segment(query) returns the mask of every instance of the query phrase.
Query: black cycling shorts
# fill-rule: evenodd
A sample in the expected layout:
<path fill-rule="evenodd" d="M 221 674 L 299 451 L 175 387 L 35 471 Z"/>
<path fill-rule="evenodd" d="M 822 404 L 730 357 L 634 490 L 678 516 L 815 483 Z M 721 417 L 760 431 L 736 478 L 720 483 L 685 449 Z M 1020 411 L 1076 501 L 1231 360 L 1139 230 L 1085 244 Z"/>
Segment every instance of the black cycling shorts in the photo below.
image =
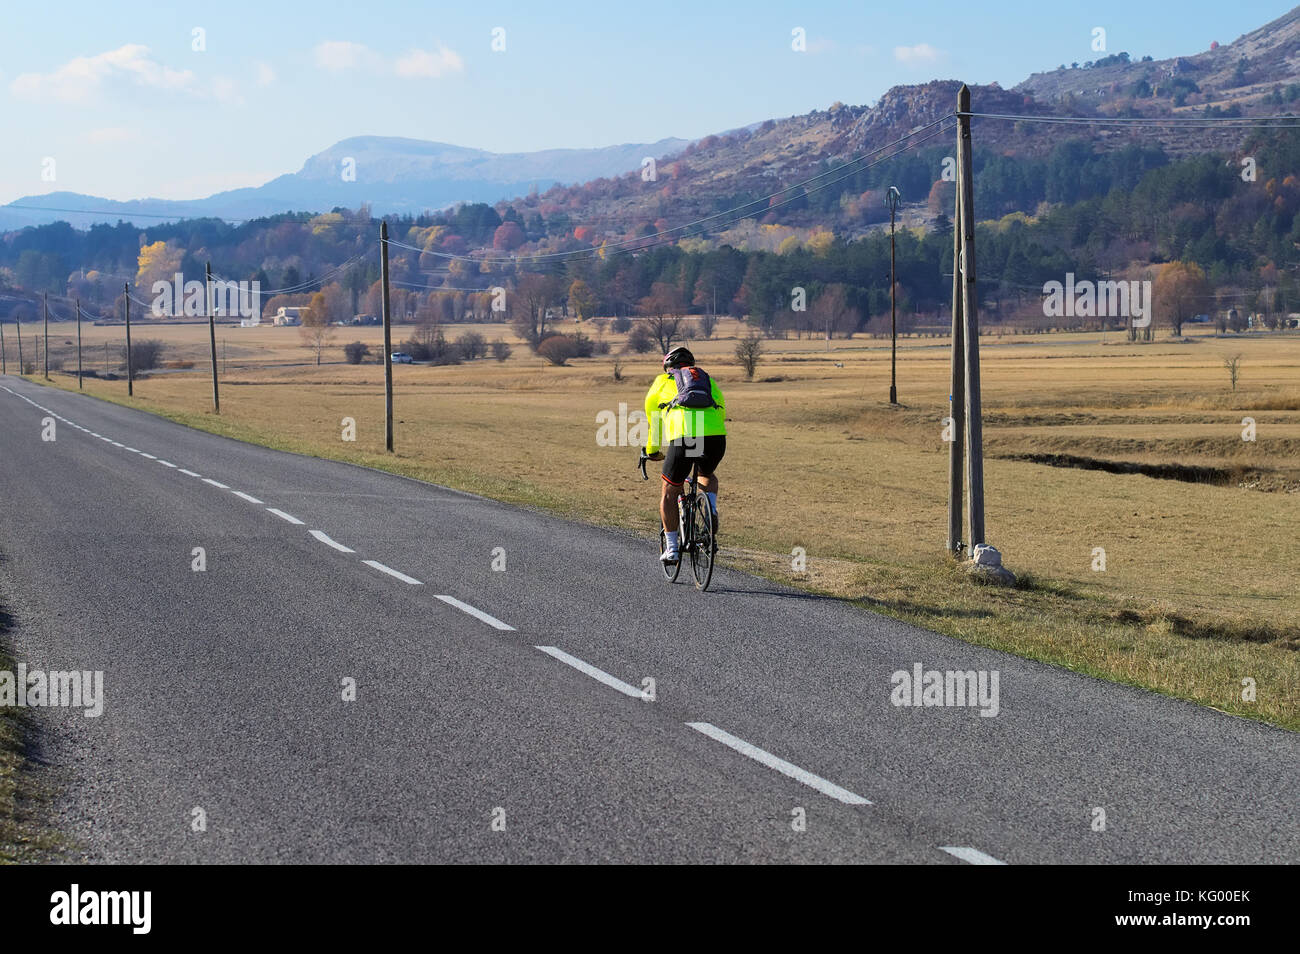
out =
<path fill-rule="evenodd" d="M 692 466 L 698 462 L 700 476 L 712 476 L 718 464 L 725 454 L 726 442 L 725 434 L 702 437 L 677 438 L 663 448 L 665 456 L 662 469 L 663 479 L 673 485 L 682 484 L 691 471 Z"/>

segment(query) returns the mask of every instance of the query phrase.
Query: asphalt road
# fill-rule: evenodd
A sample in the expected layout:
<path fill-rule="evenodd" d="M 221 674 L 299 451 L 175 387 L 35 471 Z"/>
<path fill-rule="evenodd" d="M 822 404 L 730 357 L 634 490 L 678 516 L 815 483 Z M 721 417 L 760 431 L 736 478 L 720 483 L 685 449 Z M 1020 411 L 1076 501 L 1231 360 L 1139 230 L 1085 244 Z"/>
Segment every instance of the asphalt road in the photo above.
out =
<path fill-rule="evenodd" d="M 28 669 L 103 670 L 105 707 L 99 719 L 68 709 L 36 709 L 46 774 L 58 784 L 54 820 L 87 860 L 113 862 L 596 862 L 1158 863 L 1300 861 L 1300 737 L 1242 719 L 984 649 L 733 571 L 718 570 L 711 593 L 666 584 L 645 541 L 383 473 L 254 447 L 10 376 L 0 379 L 0 597 L 17 622 L 6 638 Z M 923 669 L 998 671 L 998 715 L 986 718 L 976 707 L 896 707 L 891 674 Z M 206 570 L 193 571 L 194 547 L 205 549 Z M 344 701 L 344 680 L 355 680 L 356 701 Z"/>

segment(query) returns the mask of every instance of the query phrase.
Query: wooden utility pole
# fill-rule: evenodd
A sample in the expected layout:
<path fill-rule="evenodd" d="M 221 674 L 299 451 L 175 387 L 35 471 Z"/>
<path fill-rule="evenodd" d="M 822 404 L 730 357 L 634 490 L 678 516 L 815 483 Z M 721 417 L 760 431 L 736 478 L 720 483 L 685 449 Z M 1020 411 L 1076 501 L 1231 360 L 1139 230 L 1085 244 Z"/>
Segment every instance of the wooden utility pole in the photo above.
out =
<path fill-rule="evenodd" d="M 217 356 L 215 334 L 215 322 L 212 293 L 212 280 L 210 262 L 205 265 L 205 300 L 209 321 L 213 403 L 215 413 L 220 414 Z"/>
<path fill-rule="evenodd" d="M 129 285 L 124 282 L 124 312 L 126 335 L 126 361 L 128 384 L 128 396 L 133 396 L 133 358 L 131 346 Z"/>
<path fill-rule="evenodd" d="M 75 304 L 77 327 L 77 368 L 78 384 L 79 390 L 83 388 L 82 351 L 82 329 L 81 312 L 79 303 L 79 299 L 75 299 Z"/>
<path fill-rule="evenodd" d="M 19 369 L 19 375 L 24 374 L 24 368 L 22 348 L 21 329 L 21 317 L 15 314 L 15 321 L 17 334 Z"/>
<path fill-rule="evenodd" d="M 48 334 L 48 293 L 43 293 L 42 303 L 43 307 L 43 372 L 45 380 L 49 380 Z"/>
<path fill-rule="evenodd" d="M 391 325 L 388 252 L 388 229 L 386 221 L 381 221 L 380 237 L 381 259 L 382 303 L 385 379 L 386 419 L 386 448 L 391 454 L 394 450 L 394 428 L 393 385 L 391 351 Z"/>
<path fill-rule="evenodd" d="M 947 551 L 954 556 L 959 556 L 962 548 L 963 484 L 965 413 L 965 365 L 963 302 L 960 261 L 962 248 L 961 211 L 961 200 L 958 194 L 955 204 L 954 223 L 954 253 L 952 301 L 952 342 L 950 392 L 950 433 L 948 499 L 948 528 Z"/>
<path fill-rule="evenodd" d="M 977 545 L 985 543 L 981 392 L 980 383 L 978 306 L 975 253 L 975 220 L 973 208 L 973 175 L 970 118 L 970 89 L 964 84 L 959 92 L 958 109 L 959 128 L 958 153 L 961 253 L 959 265 L 961 275 L 964 346 L 966 466 L 968 497 L 967 507 L 968 547 L 972 554 Z"/>
<path fill-rule="evenodd" d="M 895 217 L 897 208 L 901 195 L 896 187 L 891 186 L 887 194 L 887 201 L 890 210 L 891 268 L 890 272 L 891 284 L 890 294 L 891 300 L 891 375 L 890 396 L 889 400 L 891 405 L 897 405 L 896 370 L 896 286 L 895 253 Z"/>

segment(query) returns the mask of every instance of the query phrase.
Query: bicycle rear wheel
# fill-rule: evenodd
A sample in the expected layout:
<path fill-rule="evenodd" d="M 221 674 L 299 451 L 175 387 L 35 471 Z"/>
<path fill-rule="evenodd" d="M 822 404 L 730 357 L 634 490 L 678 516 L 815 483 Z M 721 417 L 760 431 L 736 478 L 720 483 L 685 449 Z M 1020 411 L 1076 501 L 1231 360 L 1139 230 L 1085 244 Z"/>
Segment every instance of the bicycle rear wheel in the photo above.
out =
<path fill-rule="evenodd" d="M 690 553 L 695 584 L 702 591 L 707 589 L 711 580 L 716 552 L 716 543 L 713 532 L 711 512 L 707 497 L 698 493 L 691 508 L 692 534 L 692 545 Z"/>
<path fill-rule="evenodd" d="M 681 566 L 680 550 L 679 553 L 679 560 L 673 563 L 668 563 L 661 560 L 661 568 L 665 578 L 670 582 L 676 582 Z M 659 535 L 659 551 L 661 556 L 666 548 L 667 542 L 666 532 L 661 527 Z"/>

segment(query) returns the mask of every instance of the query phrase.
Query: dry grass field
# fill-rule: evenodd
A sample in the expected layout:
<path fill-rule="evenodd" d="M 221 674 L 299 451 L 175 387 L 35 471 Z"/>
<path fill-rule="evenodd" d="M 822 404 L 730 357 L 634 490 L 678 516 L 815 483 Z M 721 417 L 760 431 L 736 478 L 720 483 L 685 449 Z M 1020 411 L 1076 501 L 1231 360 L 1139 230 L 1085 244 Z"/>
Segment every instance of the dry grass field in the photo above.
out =
<path fill-rule="evenodd" d="M 940 431 L 948 409 L 948 340 L 907 338 L 899 343 L 899 408 L 888 405 L 889 341 L 877 339 L 768 341 L 754 382 L 745 382 L 732 354 L 739 325 L 725 321 L 712 341 L 695 343 L 696 354 L 726 389 L 730 439 L 722 475 L 723 561 L 866 605 L 969 640 L 1300 729 L 1300 335 L 1251 335 L 1126 343 L 1117 333 L 983 337 L 988 537 L 1022 581 L 1016 589 L 974 585 L 944 558 L 947 450 Z M 658 355 L 622 357 L 624 380 L 615 382 L 610 355 L 551 368 L 496 325 L 474 329 L 514 343 L 512 357 L 445 367 L 395 366 L 397 454 L 383 454 L 383 373 L 381 364 L 343 365 L 341 344 L 360 339 L 381 352 L 380 329 L 342 329 L 320 368 L 293 328 L 218 328 L 218 352 L 224 363 L 221 417 L 210 413 L 206 326 L 138 327 L 132 337 L 165 340 L 169 358 L 196 361 L 195 369 L 139 379 L 131 404 L 206 429 L 309 454 L 345 459 L 604 524 L 651 531 L 658 484 L 640 482 L 635 448 L 598 446 L 597 414 L 639 408 Z M 123 328 L 85 328 L 86 365 L 104 367 L 104 341 L 120 350 Z M 87 393 L 127 403 L 124 381 L 86 380 Z M 67 325 L 51 336 L 51 354 L 76 368 Z M 1241 355 L 1238 389 L 1231 390 L 1224 359 Z M 358 421 L 356 443 L 341 440 L 344 417 Z M 807 549 L 807 572 L 792 571 L 793 548 Z M 1242 700 L 1242 679 L 1258 684 L 1256 701 Z M 1242 440 L 1246 417 L 1255 421 L 1256 440 Z M 68 374 L 53 374 L 54 385 L 77 388 Z"/>

